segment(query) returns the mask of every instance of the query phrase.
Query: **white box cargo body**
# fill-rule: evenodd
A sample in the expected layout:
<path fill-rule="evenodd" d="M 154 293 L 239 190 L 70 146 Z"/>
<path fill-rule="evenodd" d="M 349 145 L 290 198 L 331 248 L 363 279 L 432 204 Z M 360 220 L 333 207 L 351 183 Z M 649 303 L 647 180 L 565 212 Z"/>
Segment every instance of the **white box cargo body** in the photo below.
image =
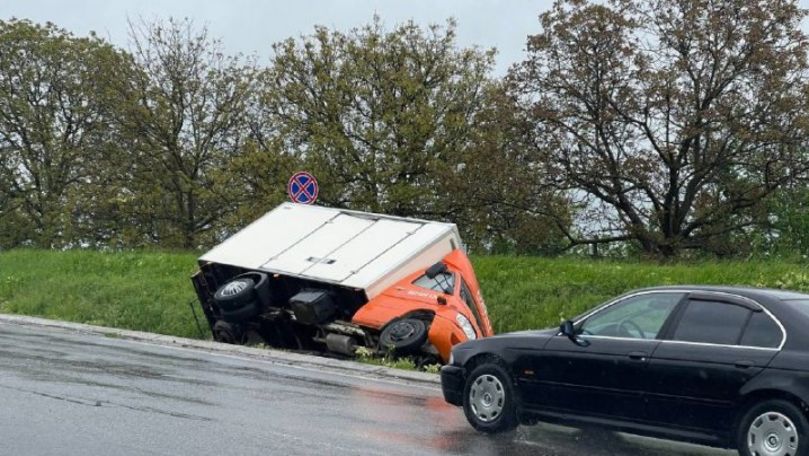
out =
<path fill-rule="evenodd" d="M 283 203 L 203 255 L 201 261 L 228 265 L 364 290 L 369 300 L 403 278 L 417 270 L 427 268 L 461 246 L 460 236 L 454 224 L 429 221 L 323 207 Z"/>

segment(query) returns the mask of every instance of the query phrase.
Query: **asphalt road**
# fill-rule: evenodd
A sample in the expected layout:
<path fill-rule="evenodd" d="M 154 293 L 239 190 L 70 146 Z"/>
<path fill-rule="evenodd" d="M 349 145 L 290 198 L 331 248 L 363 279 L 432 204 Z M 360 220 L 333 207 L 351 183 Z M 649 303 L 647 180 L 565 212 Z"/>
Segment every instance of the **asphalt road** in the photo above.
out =
<path fill-rule="evenodd" d="M 515 433 L 495 437 L 478 434 L 467 425 L 460 409 L 444 404 L 439 389 L 428 385 L 365 378 L 341 373 L 282 366 L 271 362 L 54 330 L 0 323 L 0 455 L 273 455 L 444 455 L 449 454 L 502 455 L 724 455 L 733 453 L 618 434 L 550 426 L 520 427 Z"/>

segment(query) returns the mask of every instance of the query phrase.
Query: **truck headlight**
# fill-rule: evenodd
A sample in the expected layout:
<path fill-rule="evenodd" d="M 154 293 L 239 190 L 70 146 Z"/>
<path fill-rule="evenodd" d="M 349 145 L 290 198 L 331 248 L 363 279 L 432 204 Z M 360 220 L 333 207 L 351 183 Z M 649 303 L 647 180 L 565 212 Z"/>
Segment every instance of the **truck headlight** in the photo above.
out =
<path fill-rule="evenodd" d="M 476 340 L 476 333 L 470 321 L 462 314 L 458 313 L 456 316 L 456 321 L 461 328 L 465 334 L 468 340 Z"/>

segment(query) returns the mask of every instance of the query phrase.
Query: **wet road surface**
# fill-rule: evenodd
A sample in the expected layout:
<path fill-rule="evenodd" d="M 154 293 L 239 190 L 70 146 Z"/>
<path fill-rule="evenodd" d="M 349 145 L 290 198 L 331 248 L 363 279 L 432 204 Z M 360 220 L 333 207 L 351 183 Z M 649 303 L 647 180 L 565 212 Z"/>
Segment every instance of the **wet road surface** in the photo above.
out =
<path fill-rule="evenodd" d="M 0 454 L 7 455 L 236 455 L 436 455 L 457 454 L 480 455 L 693 455 L 722 456 L 736 453 L 619 434 L 546 425 L 522 427 L 512 434 L 494 437 L 478 434 L 467 425 L 460 409 L 445 404 L 437 387 L 351 376 L 337 373 L 277 365 L 271 362 L 39 328 L 0 324 Z"/>

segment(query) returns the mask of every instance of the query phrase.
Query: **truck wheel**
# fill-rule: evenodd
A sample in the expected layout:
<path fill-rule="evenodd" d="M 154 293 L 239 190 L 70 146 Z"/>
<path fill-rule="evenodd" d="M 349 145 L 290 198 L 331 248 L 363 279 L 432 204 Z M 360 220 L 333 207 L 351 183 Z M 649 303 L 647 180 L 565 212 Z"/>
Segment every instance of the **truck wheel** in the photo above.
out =
<path fill-rule="evenodd" d="M 411 318 L 404 318 L 392 322 L 385 327 L 382 331 L 379 344 L 380 348 L 389 350 L 398 355 L 418 352 L 427 339 L 427 330 L 425 322 L 422 320 Z"/>
<path fill-rule="evenodd" d="M 485 363 L 475 368 L 468 377 L 464 388 L 463 405 L 464 412 L 468 421 L 476 430 L 487 433 L 496 433 L 514 430 L 518 424 L 515 399 L 511 378 L 507 371 L 498 363 Z"/>
<path fill-rule="evenodd" d="M 225 284 L 218 289 L 213 298 L 222 310 L 234 310 L 253 302 L 255 298 L 254 293 L 255 282 L 251 279 L 246 277 L 240 277 Z"/>
<path fill-rule="evenodd" d="M 241 344 L 243 337 L 242 332 L 238 325 L 236 325 L 220 320 L 215 322 L 212 330 L 214 341 L 232 344 Z"/>

